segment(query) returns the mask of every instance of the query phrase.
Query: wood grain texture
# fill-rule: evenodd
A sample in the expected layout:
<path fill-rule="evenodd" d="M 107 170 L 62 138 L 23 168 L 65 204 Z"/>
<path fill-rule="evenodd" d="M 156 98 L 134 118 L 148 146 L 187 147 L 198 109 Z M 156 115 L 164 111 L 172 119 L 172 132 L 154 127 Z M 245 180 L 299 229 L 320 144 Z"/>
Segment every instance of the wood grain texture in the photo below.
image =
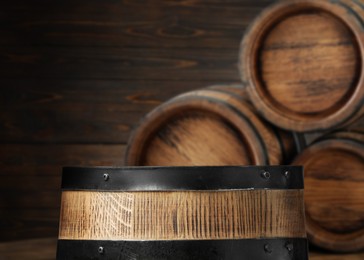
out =
<path fill-rule="evenodd" d="M 121 166 L 125 148 L 125 145 L 32 145 L 2 144 L 0 151 L 1 163 L 1 177 L 0 188 L 1 192 L 0 201 L 0 227 L 1 231 L 0 236 L 1 241 L 23 238 L 35 238 L 37 237 L 56 236 L 58 232 L 59 218 L 61 195 L 61 174 L 63 166 L 81 165 L 88 166 L 92 165 L 96 166 L 101 165 L 108 166 L 112 165 Z"/>
<path fill-rule="evenodd" d="M 56 237 L 49 237 L 45 238 L 37 239 L 23 240 L 14 242 L 4 242 L 0 243 L 0 254 L 3 260 L 27 259 L 30 260 L 53 260 L 56 258 L 57 242 Z"/>
<path fill-rule="evenodd" d="M 328 129 L 342 125 L 352 118 L 363 113 L 361 108 L 364 97 L 364 86 L 361 53 L 364 47 L 364 36 L 362 32 L 364 17 L 363 5 L 358 1 L 327 1 L 298 0 L 294 1 L 281 1 L 264 12 L 257 18 L 244 38 L 241 45 L 240 65 L 241 77 L 247 84 L 253 103 L 264 116 L 268 120 L 286 129 L 298 131 L 308 131 Z"/>
<path fill-rule="evenodd" d="M 309 115 L 321 114 L 329 110 L 335 109 L 338 104 L 342 103 L 342 99 L 350 93 L 353 84 L 356 84 L 356 69 L 359 65 L 358 54 L 352 34 L 339 19 L 324 13 L 308 11 L 288 17 L 277 24 L 267 33 L 259 58 L 263 64 L 259 73 L 265 83 L 266 94 L 285 111 L 301 115 Z M 330 99 L 325 98 L 329 93 Z"/>
<path fill-rule="evenodd" d="M 60 171 L 63 165 L 120 165 L 119 159 L 124 155 L 124 146 L 132 128 L 144 114 L 175 95 L 221 82 L 236 82 L 238 73 L 235 65 L 239 42 L 247 24 L 265 7 L 274 0 L 262 0 L 152 1 L 140 0 L 116 2 L 112 0 L 100 1 L 91 0 L 86 2 L 81 0 L 56 2 L 15 0 L 3 2 L 0 9 L 0 75 L 0 153 L 1 177 L 7 179 L 1 182 L 0 241 L 49 236 L 56 237 L 58 229 Z M 1 256 L 7 259 L 54 259 L 55 254 L 45 251 L 48 243 L 46 239 L 29 245 L 26 241 L 0 244 Z M 43 199 L 43 195 L 50 195 L 53 199 Z M 193 55 L 184 56 L 189 48 Z M 215 75 L 209 75 L 211 66 Z M 133 48 L 132 56 L 126 53 Z M 205 48 L 200 58 L 198 52 Z M 165 73 L 167 66 L 173 67 Z M 220 57 L 226 56 L 220 64 Z M 10 186 L 15 187 L 10 194 Z M 42 208 L 37 208 L 40 200 Z M 132 68 L 130 76 L 128 68 Z"/>
<path fill-rule="evenodd" d="M 89 80 L 57 80 L 35 79 L 31 80 L 19 79 L 2 80 L 2 87 L 8 90 L 0 96 L 0 103 L 2 107 L 0 111 L 0 143 L 76 143 L 105 144 L 126 143 L 129 137 L 130 132 L 139 121 L 143 115 L 168 99 L 183 92 L 205 87 L 206 82 L 192 81 L 185 82 L 165 81 L 157 81 Z"/>
<path fill-rule="evenodd" d="M 152 1 L 146 0 L 124 1 L 105 0 L 101 2 L 96 0 L 85 1 L 81 0 L 56 2 L 15 0 L 3 2 L 0 9 L 0 159 L 2 181 L 0 185 L 0 241 L 57 235 L 60 198 L 60 169 L 66 165 L 122 165 L 125 145 L 131 131 L 143 115 L 168 99 L 178 94 L 222 82 L 227 83 L 239 81 L 236 65 L 239 41 L 246 27 L 256 14 L 274 0 L 182 1 Z"/>
<path fill-rule="evenodd" d="M 303 191 L 297 190 L 262 190 L 250 191 L 204 191 L 156 192 L 108 192 L 86 191 L 62 191 L 62 197 L 59 239 L 102 240 L 187 240 L 256 238 L 265 237 L 269 238 L 276 237 L 306 237 L 304 218 L 303 199 Z"/>
<path fill-rule="evenodd" d="M 162 165 L 166 166 L 179 165 L 243 165 L 266 164 L 274 165 L 287 163 L 299 148 L 295 142 L 292 134 L 276 129 L 259 117 L 247 99 L 245 89 L 240 86 L 228 86 L 220 85 L 179 95 L 159 106 L 147 115 L 133 133 L 129 141 L 125 161 L 127 165 Z"/>
<path fill-rule="evenodd" d="M 272 0 L 240 1 L 157 1 L 124 1 L 120 3 L 108 0 L 101 3 L 97 1 L 88 1 L 86 6 L 83 0 L 66 3 L 57 3 L 51 4 L 40 1 L 34 1 L 32 7 L 25 1 L 17 1 L 4 5 L 1 11 L 0 26 L 3 36 L 0 40 L 0 45 L 40 45 L 87 46 L 110 47 L 114 46 L 121 47 L 144 48 L 186 48 L 237 49 L 242 32 L 247 25 L 262 8 L 273 2 Z M 210 16 L 217 19 L 205 19 Z"/>
<path fill-rule="evenodd" d="M 112 47 L 105 49 L 93 47 L 29 47 L 27 46 L 20 49 L 12 47 L 2 47 L 0 51 L 4 54 L 0 58 L 0 76 L 3 78 L 17 78 L 22 77 L 26 78 L 71 79 L 84 79 L 103 80 L 107 79 L 122 80 L 183 80 L 212 81 L 239 80 L 238 74 L 236 68 L 236 52 L 229 50 L 222 49 L 214 51 L 207 49 L 173 49 L 172 51 L 167 49 L 146 49 L 122 48 Z"/>
<path fill-rule="evenodd" d="M 349 133 L 339 133 L 320 140 L 313 144 L 301 154 L 298 157 L 292 164 L 303 165 L 305 169 L 305 204 L 307 224 L 307 230 L 310 240 L 317 245 L 332 250 L 346 252 L 364 249 L 364 187 L 363 183 L 364 179 L 364 134 Z"/>

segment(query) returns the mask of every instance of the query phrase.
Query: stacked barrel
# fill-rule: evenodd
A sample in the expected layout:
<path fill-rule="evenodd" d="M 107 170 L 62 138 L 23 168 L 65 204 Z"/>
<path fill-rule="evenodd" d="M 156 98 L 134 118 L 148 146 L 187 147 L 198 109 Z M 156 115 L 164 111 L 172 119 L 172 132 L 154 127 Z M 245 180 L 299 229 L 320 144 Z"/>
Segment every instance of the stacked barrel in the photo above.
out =
<path fill-rule="evenodd" d="M 359 0 L 294 0 L 278 2 L 262 12 L 250 26 L 242 40 L 239 55 L 239 70 L 242 82 L 236 85 L 219 85 L 182 94 L 164 103 L 145 116 L 130 138 L 125 161 L 127 165 L 148 166 L 229 165 L 279 165 L 284 164 L 303 165 L 305 169 L 305 194 L 306 228 L 310 241 L 317 246 L 334 251 L 346 252 L 364 250 L 364 53 L 364 2 Z"/>

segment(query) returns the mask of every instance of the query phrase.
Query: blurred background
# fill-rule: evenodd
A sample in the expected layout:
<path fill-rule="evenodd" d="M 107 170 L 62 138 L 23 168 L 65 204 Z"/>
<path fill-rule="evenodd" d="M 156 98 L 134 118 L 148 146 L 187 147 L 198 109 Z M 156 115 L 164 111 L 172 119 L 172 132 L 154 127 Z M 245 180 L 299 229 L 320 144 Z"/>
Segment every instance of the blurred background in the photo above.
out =
<path fill-rule="evenodd" d="M 218 83 L 240 82 L 237 66 L 239 45 L 247 24 L 265 7 L 273 1 L 268 0 L 192 1 L 141 1 L 137 0 L 123 1 L 9 1 L 1 3 L 0 14 L 0 139 L 1 143 L 0 156 L 1 175 L 0 188 L 0 241 L 47 237 L 57 237 L 60 199 L 61 170 L 64 165 L 122 165 L 126 143 L 130 133 L 142 116 L 166 100 L 180 93 Z"/>

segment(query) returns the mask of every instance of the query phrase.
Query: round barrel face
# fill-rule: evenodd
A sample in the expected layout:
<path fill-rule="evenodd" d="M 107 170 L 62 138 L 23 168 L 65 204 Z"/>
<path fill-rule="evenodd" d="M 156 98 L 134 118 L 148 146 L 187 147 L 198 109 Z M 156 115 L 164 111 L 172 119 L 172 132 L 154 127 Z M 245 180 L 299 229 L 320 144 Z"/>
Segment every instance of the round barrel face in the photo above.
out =
<path fill-rule="evenodd" d="M 207 111 L 193 111 L 186 111 L 179 115 L 176 115 L 162 125 L 146 144 L 142 158 L 141 165 L 160 165 L 164 166 L 183 165 L 250 165 L 255 163 L 249 150 L 249 143 L 246 142 L 244 136 L 230 123 L 225 119 Z"/>
<path fill-rule="evenodd" d="M 364 7 L 356 1 L 323 1 L 299 0 L 297 1 L 282 1 L 263 12 L 252 25 L 244 37 L 242 43 L 239 63 L 242 80 L 247 84 L 248 92 L 252 102 L 265 118 L 285 129 L 301 132 L 328 129 L 344 124 L 361 113 L 361 103 L 364 97 L 363 70 L 363 56 L 364 36 L 362 32 L 364 23 Z"/>
<path fill-rule="evenodd" d="M 291 116 L 304 119 L 319 116 L 323 117 L 338 110 L 354 91 L 356 87 L 360 70 L 360 53 L 354 36 L 344 23 L 328 12 L 313 9 L 291 14 L 275 24 L 266 34 L 257 58 L 261 65 L 259 73 L 262 93 L 283 112 Z"/>
<path fill-rule="evenodd" d="M 158 165 L 163 166 L 194 166 L 244 165 L 276 165 L 287 164 L 300 147 L 299 141 L 295 140 L 293 133 L 282 131 L 274 127 L 259 116 L 253 106 L 247 100 L 246 92 L 244 88 L 228 85 L 226 86 L 215 86 L 182 94 L 164 103 L 145 116 L 143 120 L 130 137 L 125 158 L 125 165 L 144 166 Z"/>
<path fill-rule="evenodd" d="M 145 166 L 202 166 L 237 165 L 251 165 L 264 164 L 279 165 L 282 160 L 282 150 L 289 144 L 288 150 L 296 145 L 289 141 L 291 136 L 278 137 L 271 127 L 258 117 L 251 105 L 244 100 L 244 90 L 234 89 L 226 88 L 197 90 L 180 95 L 166 102 L 149 113 L 134 132 L 129 140 L 125 159 L 126 165 Z"/>
<path fill-rule="evenodd" d="M 348 139 L 320 141 L 304 151 L 294 163 L 298 165 L 303 165 L 305 170 L 305 205 L 308 233 L 313 242 L 328 249 L 339 251 L 348 251 L 364 249 L 364 190 L 363 186 L 364 180 L 364 148 L 363 143 Z"/>

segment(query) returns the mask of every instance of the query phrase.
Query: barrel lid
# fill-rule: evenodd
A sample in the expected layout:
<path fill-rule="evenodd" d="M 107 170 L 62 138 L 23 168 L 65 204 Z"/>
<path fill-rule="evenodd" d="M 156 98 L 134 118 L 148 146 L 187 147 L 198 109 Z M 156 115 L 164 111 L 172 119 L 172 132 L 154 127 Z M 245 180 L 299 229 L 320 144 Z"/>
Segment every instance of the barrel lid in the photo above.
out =
<path fill-rule="evenodd" d="M 364 39 L 363 35 L 364 15 L 363 5 L 356 1 L 331 1 L 300 0 L 296 1 L 281 1 L 267 9 L 256 19 L 244 37 L 241 46 L 240 65 L 241 77 L 247 85 L 248 91 L 253 103 L 266 119 L 284 128 L 301 132 L 319 130 L 334 127 L 343 123 L 359 111 L 363 97 L 363 53 Z"/>
<path fill-rule="evenodd" d="M 293 163 L 302 165 L 305 169 L 305 198 L 306 222 L 307 232 L 311 241 L 317 245 L 331 250 L 340 251 L 351 251 L 364 249 L 364 191 L 363 187 L 364 179 L 364 149 L 363 140 L 350 133 L 335 133 L 334 138 L 321 139 L 302 152 Z"/>
<path fill-rule="evenodd" d="M 62 190 L 88 190 L 133 191 L 163 191 L 186 190 L 224 190 L 267 189 L 303 189 L 303 168 L 300 166 L 214 166 L 194 167 L 187 167 L 63 167 L 62 184 Z"/>

